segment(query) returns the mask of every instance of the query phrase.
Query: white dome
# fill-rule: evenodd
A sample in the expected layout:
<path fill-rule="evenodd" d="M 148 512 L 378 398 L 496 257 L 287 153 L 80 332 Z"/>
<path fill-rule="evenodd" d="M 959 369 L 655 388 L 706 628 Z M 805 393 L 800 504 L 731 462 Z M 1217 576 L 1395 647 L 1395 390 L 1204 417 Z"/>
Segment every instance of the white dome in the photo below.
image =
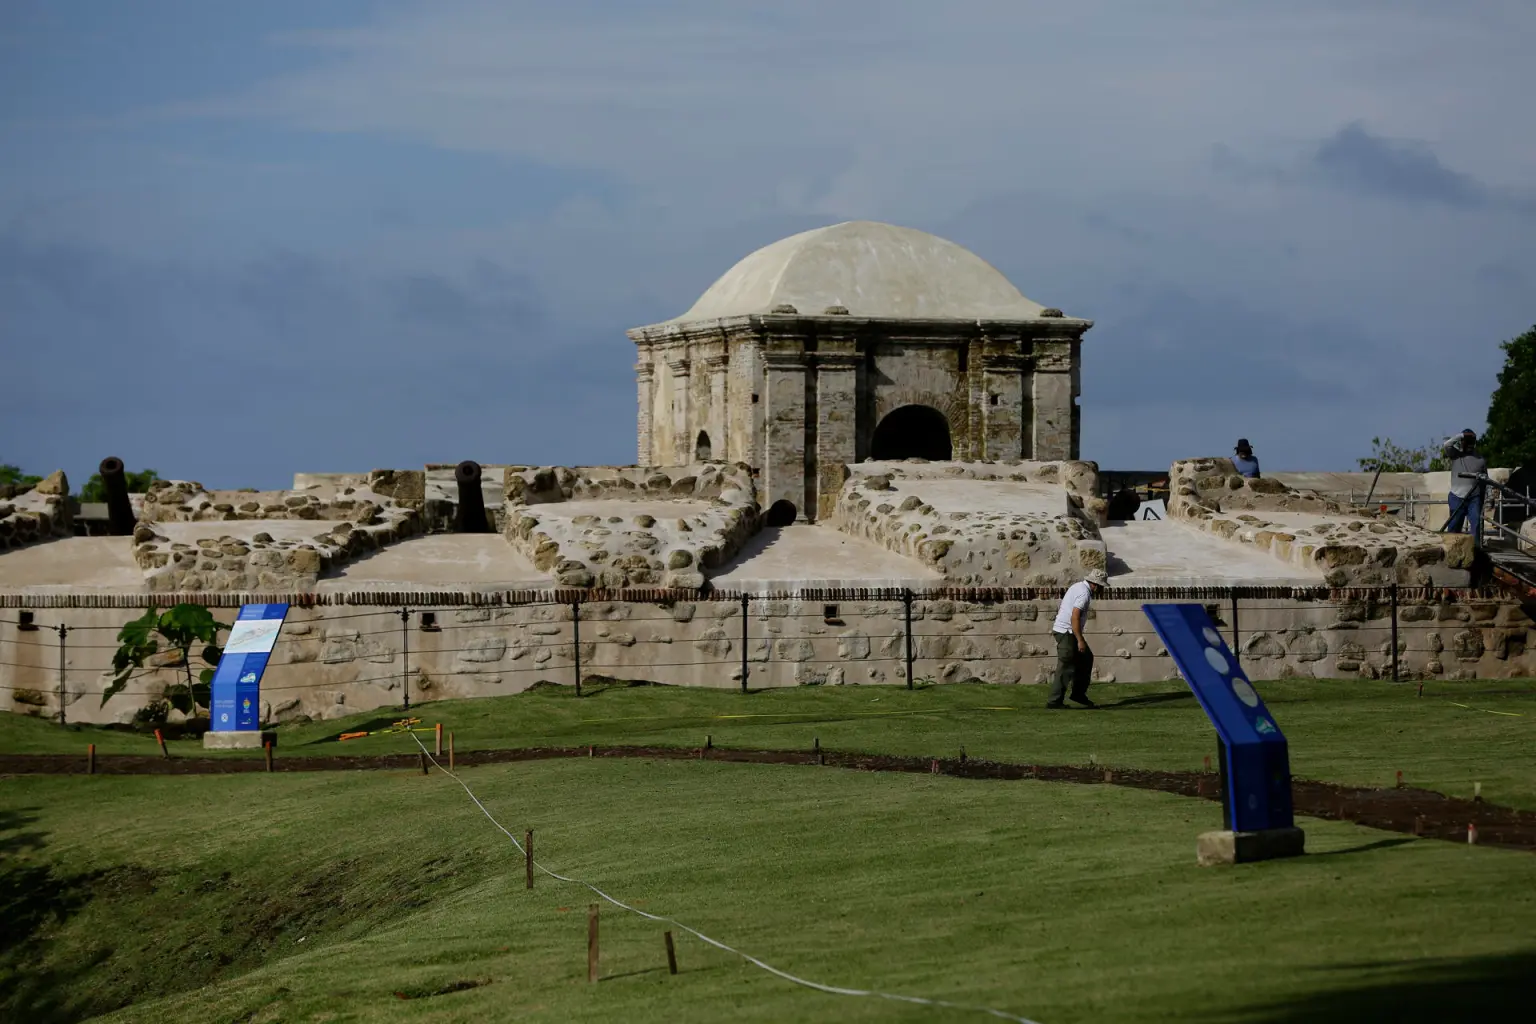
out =
<path fill-rule="evenodd" d="M 800 315 L 821 315 L 830 307 L 843 307 L 855 317 L 1020 320 L 1038 318 L 1043 307 L 1023 296 L 997 269 L 963 247 L 922 231 L 875 222 L 851 221 L 808 231 L 780 240 L 746 256 L 714 283 L 687 312 L 672 323 L 771 313 L 779 306 L 792 305 Z"/>

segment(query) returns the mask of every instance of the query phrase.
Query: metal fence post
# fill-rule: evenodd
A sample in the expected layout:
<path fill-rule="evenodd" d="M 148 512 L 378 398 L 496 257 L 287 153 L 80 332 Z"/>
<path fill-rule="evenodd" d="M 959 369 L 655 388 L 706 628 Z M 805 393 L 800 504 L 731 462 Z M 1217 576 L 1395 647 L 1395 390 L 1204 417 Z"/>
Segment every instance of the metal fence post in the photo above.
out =
<path fill-rule="evenodd" d="M 62 623 L 57 627 L 59 640 L 59 663 L 58 667 L 59 685 L 59 720 L 61 725 L 67 724 L 66 707 L 66 637 L 69 630 L 67 624 Z"/>
<path fill-rule="evenodd" d="M 904 589 L 903 595 L 905 628 L 905 666 L 907 686 L 909 690 L 914 689 L 914 653 L 912 631 L 912 620 L 913 596 L 910 589 Z"/>
<path fill-rule="evenodd" d="M 1398 615 L 1399 601 L 1398 584 L 1394 582 L 1390 587 L 1391 629 L 1391 679 L 1395 682 L 1399 680 L 1398 627 L 1399 616 Z"/>
<path fill-rule="evenodd" d="M 575 692 L 577 697 L 581 698 L 581 677 L 580 634 L 579 628 L 580 618 L 580 601 L 572 601 L 571 606 L 573 618 L 573 657 L 575 680 Z"/>
<path fill-rule="evenodd" d="M 749 607 L 749 596 L 744 592 L 741 597 L 742 619 L 741 648 L 741 689 L 743 693 L 748 692 L 749 655 L 748 651 Z"/>
<path fill-rule="evenodd" d="M 1238 603 L 1237 588 L 1233 587 L 1230 592 L 1232 648 L 1235 657 L 1240 665 L 1241 658 L 1239 638 Z"/>
<path fill-rule="evenodd" d="M 402 648 L 403 670 L 402 680 L 403 688 L 403 709 L 408 711 L 410 707 L 409 668 L 409 636 L 408 625 L 410 613 L 408 607 L 402 607 L 399 613 L 402 624 Z"/>

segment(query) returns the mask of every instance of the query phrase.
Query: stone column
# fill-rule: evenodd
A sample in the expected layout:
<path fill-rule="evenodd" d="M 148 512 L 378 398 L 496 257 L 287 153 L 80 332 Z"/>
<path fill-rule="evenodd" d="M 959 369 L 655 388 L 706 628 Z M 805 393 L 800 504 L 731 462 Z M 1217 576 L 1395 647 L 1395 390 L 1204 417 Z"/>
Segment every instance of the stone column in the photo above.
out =
<path fill-rule="evenodd" d="M 1035 371 L 1033 377 L 1033 459 L 1042 461 L 1065 460 L 1075 457 L 1073 446 L 1074 422 L 1074 378 L 1071 341 L 1039 341 L 1035 345 Z"/>
<path fill-rule="evenodd" d="M 652 414 L 654 399 L 654 367 L 649 361 L 635 364 L 638 404 L 637 443 L 637 466 L 648 466 L 656 464 L 652 447 Z"/>
<path fill-rule="evenodd" d="M 710 401 L 707 420 L 705 427 L 710 439 L 712 452 L 711 459 L 724 460 L 728 459 L 727 446 L 728 429 L 726 408 L 727 400 L 727 385 L 728 355 L 709 356 L 703 362 L 708 374 L 710 393 Z"/>
<path fill-rule="evenodd" d="M 671 460 L 670 465 L 685 465 L 692 462 L 693 436 L 689 429 L 689 391 L 691 383 L 690 360 L 686 358 L 668 359 L 668 366 L 672 376 L 672 413 L 673 451 L 669 453 Z"/>
<path fill-rule="evenodd" d="M 997 355 L 988 358 L 983 367 L 983 393 L 980 399 L 981 423 L 980 457 L 998 460 L 1024 457 L 1023 432 L 1024 422 L 1022 417 L 1024 401 L 1023 378 L 1023 361 L 1019 356 Z"/>
<path fill-rule="evenodd" d="M 806 366 L 803 338 L 796 335 L 770 335 L 765 342 L 765 450 L 762 454 L 762 484 L 760 502 L 766 512 L 778 500 L 788 500 L 797 509 L 797 518 L 803 520 L 815 510 L 807 510 L 806 451 Z"/>
<path fill-rule="evenodd" d="M 860 360 L 851 337 L 845 340 L 822 337 L 818 341 L 818 351 L 815 356 L 817 397 L 816 404 L 817 419 L 814 487 L 814 507 L 806 510 L 808 518 L 824 519 L 830 517 L 843 482 L 844 467 L 856 461 L 857 381 Z"/>

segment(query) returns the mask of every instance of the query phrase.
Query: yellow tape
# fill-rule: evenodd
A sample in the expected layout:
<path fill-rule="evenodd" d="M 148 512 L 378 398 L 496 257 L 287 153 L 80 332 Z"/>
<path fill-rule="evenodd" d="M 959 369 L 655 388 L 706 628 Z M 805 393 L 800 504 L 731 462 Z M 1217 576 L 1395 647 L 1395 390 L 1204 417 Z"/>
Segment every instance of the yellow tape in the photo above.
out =
<path fill-rule="evenodd" d="M 645 716 L 580 720 L 582 724 L 601 724 L 623 721 L 664 721 L 721 720 L 764 718 L 803 718 L 815 720 L 854 716 L 938 715 L 969 711 L 1010 711 L 1019 709 L 1013 707 L 993 706 L 970 708 L 922 709 L 899 711 L 809 711 L 802 712 L 725 714 L 686 716 Z"/>
<path fill-rule="evenodd" d="M 1491 714 L 1515 717 L 1525 717 L 1523 713 L 1515 713 L 1498 711 L 1473 707 L 1455 702 L 1449 702 L 1457 706 L 1469 710 L 1475 710 Z"/>

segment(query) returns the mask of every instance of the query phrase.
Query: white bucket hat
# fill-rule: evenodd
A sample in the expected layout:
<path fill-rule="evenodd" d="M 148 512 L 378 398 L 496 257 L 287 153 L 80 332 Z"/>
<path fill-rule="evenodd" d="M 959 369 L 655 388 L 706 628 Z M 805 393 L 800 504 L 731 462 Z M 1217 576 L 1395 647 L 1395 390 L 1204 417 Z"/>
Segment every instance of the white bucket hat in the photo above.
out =
<path fill-rule="evenodd" d="M 1093 569 L 1087 573 L 1085 578 L 1087 582 L 1101 586 L 1108 586 L 1108 579 L 1107 572 L 1103 569 Z"/>

